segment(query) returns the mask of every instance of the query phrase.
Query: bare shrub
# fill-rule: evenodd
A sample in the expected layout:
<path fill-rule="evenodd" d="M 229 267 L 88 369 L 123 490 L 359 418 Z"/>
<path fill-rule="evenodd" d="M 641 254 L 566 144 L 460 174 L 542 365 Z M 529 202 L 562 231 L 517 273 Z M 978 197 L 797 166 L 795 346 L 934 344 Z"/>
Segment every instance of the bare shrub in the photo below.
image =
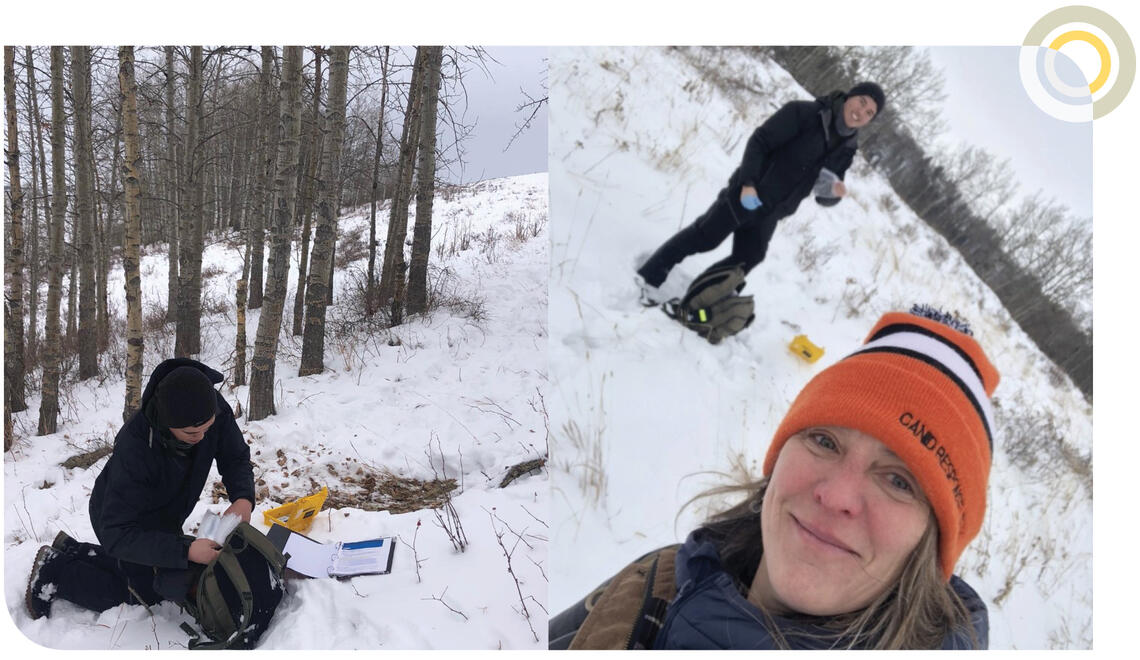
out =
<path fill-rule="evenodd" d="M 999 402 L 998 407 L 1002 428 L 1007 436 L 1005 451 L 1012 464 L 1036 482 L 1048 484 L 1062 490 L 1064 481 L 1074 478 L 1084 486 L 1091 498 L 1092 492 L 1092 454 L 1084 454 L 1065 439 L 1058 427 L 1058 422 L 1050 411 L 1021 406 L 1010 409 L 1002 409 Z"/>
<path fill-rule="evenodd" d="M 201 279 L 203 283 L 209 280 L 226 274 L 227 271 L 219 264 L 212 264 L 208 265 L 203 265 L 201 273 Z"/>
<path fill-rule="evenodd" d="M 500 243 L 502 236 L 496 231 L 494 227 L 488 227 L 486 231 L 478 236 L 478 240 L 480 245 L 480 252 L 484 257 L 488 264 L 496 263 L 499 259 Z"/>
<path fill-rule="evenodd" d="M 441 506 L 433 509 L 436 524 L 444 530 L 456 551 L 462 553 L 469 544 L 460 517 L 453 504 L 450 490 L 444 493 L 444 500 Z M 433 432 L 425 452 L 436 480 L 440 480 L 440 476 L 442 472 L 442 480 L 455 484 L 455 479 L 449 479 L 446 464 L 446 459 L 439 442 L 438 436 Z M 436 444 L 436 450 L 431 449 L 433 439 Z M 437 450 L 438 458 L 434 457 Z"/>
<path fill-rule="evenodd" d="M 808 235 L 798 248 L 795 258 L 796 265 L 803 271 L 808 273 L 821 268 L 833 257 L 839 252 L 839 246 L 833 242 L 820 246 L 816 246 L 813 235 Z"/>
<path fill-rule="evenodd" d="M 336 244 L 335 259 L 336 269 L 346 269 L 354 262 L 367 259 L 368 255 L 368 240 L 366 232 L 354 232 L 341 235 Z"/>
<path fill-rule="evenodd" d="M 937 242 L 927 250 L 927 258 L 935 265 L 941 266 L 949 258 L 950 253 L 944 242 Z"/>
<path fill-rule="evenodd" d="M 160 304 L 152 302 L 146 305 L 143 310 L 142 319 L 142 325 L 144 334 L 163 332 L 167 332 L 167 309 Z"/>
<path fill-rule="evenodd" d="M 513 229 L 512 237 L 516 243 L 522 243 L 530 239 L 538 236 L 542 229 L 544 223 L 542 222 L 543 218 L 518 210 L 512 210 L 505 213 L 503 219 L 505 224 L 509 224 Z"/>
<path fill-rule="evenodd" d="M 203 291 L 201 303 L 203 315 L 215 315 L 226 314 L 230 311 L 231 307 L 224 292 L 219 292 L 212 288 Z"/>
<path fill-rule="evenodd" d="M 577 477 L 577 484 L 587 503 L 595 507 L 600 504 L 607 491 L 608 481 L 603 457 L 602 440 L 603 426 L 586 432 L 573 420 L 563 423 L 562 434 L 568 442 L 568 446 L 577 452 L 578 460 L 565 466 L 566 471 Z"/>
<path fill-rule="evenodd" d="M 912 242 L 916 240 L 918 236 L 918 229 L 916 224 L 912 223 L 901 225 L 895 234 L 905 242 Z"/>
<path fill-rule="evenodd" d="M 480 296 L 473 291 L 462 291 L 461 282 L 453 270 L 447 267 L 434 266 L 429 264 L 429 286 L 426 312 L 430 314 L 434 310 L 445 309 L 456 316 L 468 319 L 475 322 L 482 322 L 488 318 L 485 299 Z"/>
<path fill-rule="evenodd" d="M 847 318 L 856 318 L 863 314 L 865 308 L 877 293 L 877 286 L 872 286 L 868 288 L 862 285 L 856 279 L 848 277 L 846 281 L 846 285 L 841 300 L 842 304 L 847 308 L 845 313 Z"/>

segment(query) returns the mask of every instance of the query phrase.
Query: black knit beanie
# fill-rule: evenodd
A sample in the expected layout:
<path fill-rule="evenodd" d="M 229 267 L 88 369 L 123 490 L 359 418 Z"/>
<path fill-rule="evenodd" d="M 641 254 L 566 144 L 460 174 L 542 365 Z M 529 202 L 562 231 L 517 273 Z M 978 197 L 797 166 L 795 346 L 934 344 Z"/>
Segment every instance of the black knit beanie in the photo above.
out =
<path fill-rule="evenodd" d="M 875 115 L 876 119 L 884 110 L 886 105 L 886 100 L 885 93 L 879 85 L 873 82 L 860 82 L 850 89 L 847 93 L 848 97 L 863 95 L 869 96 L 875 101 L 877 108 Z"/>
<path fill-rule="evenodd" d="M 217 413 L 216 391 L 209 377 L 199 369 L 189 366 L 182 366 L 173 370 L 161 380 L 156 389 L 155 396 L 157 419 L 160 426 L 167 428 L 182 428 L 199 426 L 205 423 Z"/>

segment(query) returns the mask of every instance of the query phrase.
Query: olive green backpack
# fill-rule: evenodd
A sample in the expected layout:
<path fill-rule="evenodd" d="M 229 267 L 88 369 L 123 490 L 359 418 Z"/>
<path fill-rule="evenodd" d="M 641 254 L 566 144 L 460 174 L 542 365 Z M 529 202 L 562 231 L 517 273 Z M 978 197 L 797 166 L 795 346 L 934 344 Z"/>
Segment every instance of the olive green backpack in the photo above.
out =
<path fill-rule="evenodd" d="M 247 649 L 255 647 L 267 627 L 284 594 L 283 572 L 287 560 L 265 535 L 244 521 L 229 535 L 219 555 L 202 570 L 190 599 L 182 605 L 194 618 L 202 632 L 195 631 L 187 622 L 180 627 L 191 636 L 189 649 Z"/>
<path fill-rule="evenodd" d="M 693 281 L 683 298 L 665 303 L 662 310 L 685 326 L 695 331 L 714 345 L 748 327 L 755 320 L 753 296 L 738 296 L 746 283 L 742 267 L 734 266 L 708 270 Z"/>

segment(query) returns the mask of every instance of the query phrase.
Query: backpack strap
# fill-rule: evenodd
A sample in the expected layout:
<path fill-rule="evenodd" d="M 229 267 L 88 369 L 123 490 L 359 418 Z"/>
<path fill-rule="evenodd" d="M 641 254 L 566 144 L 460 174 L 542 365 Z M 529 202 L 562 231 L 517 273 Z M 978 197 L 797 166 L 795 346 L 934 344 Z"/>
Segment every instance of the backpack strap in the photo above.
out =
<path fill-rule="evenodd" d="M 227 540 L 224 549 L 213 562 L 206 567 L 199 580 L 199 593 L 205 596 L 206 602 L 212 603 L 215 607 L 205 608 L 195 608 L 192 612 L 203 628 L 222 633 L 226 638 L 207 643 L 201 643 L 201 634 L 184 622 L 181 627 L 191 638 L 188 647 L 192 649 L 225 649 L 240 645 L 242 636 L 251 621 L 253 610 L 253 594 L 248 580 L 234 553 L 251 548 L 264 556 L 274 571 L 279 575 L 287 562 L 280 552 L 266 537 L 244 521 L 238 525 Z M 241 604 L 241 612 L 239 620 L 235 622 L 222 596 L 218 583 L 212 574 L 219 568 L 224 571 L 238 594 Z M 236 552 L 231 545 L 236 536 L 245 544 Z"/>
<path fill-rule="evenodd" d="M 671 546 L 651 553 L 626 566 L 611 580 L 597 599 L 570 644 L 569 649 L 638 649 L 651 648 L 664 620 L 665 611 L 676 594 L 674 574 L 675 557 L 678 546 Z"/>
<path fill-rule="evenodd" d="M 265 557 L 275 574 L 282 574 L 286 566 L 287 561 L 279 549 L 269 540 L 267 536 L 261 533 L 247 523 L 241 523 L 234 531 L 240 534 L 247 545 Z"/>

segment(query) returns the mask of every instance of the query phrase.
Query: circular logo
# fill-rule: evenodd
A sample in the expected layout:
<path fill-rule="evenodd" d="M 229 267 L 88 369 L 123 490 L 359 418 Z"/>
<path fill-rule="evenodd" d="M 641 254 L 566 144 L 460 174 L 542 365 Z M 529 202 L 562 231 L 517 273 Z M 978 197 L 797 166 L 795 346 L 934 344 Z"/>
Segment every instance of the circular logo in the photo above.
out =
<path fill-rule="evenodd" d="M 1051 12 L 1036 22 L 1025 37 L 1019 56 L 1019 71 L 1023 86 L 1036 105 L 1055 118 L 1074 123 L 1087 122 L 1107 114 L 1120 104 L 1128 92 L 1135 76 L 1136 60 L 1132 42 L 1120 23 L 1103 11 L 1087 6 L 1068 6 Z M 1086 66 L 1079 66 L 1072 56 L 1062 56 L 1062 49 L 1079 56 Z"/>

